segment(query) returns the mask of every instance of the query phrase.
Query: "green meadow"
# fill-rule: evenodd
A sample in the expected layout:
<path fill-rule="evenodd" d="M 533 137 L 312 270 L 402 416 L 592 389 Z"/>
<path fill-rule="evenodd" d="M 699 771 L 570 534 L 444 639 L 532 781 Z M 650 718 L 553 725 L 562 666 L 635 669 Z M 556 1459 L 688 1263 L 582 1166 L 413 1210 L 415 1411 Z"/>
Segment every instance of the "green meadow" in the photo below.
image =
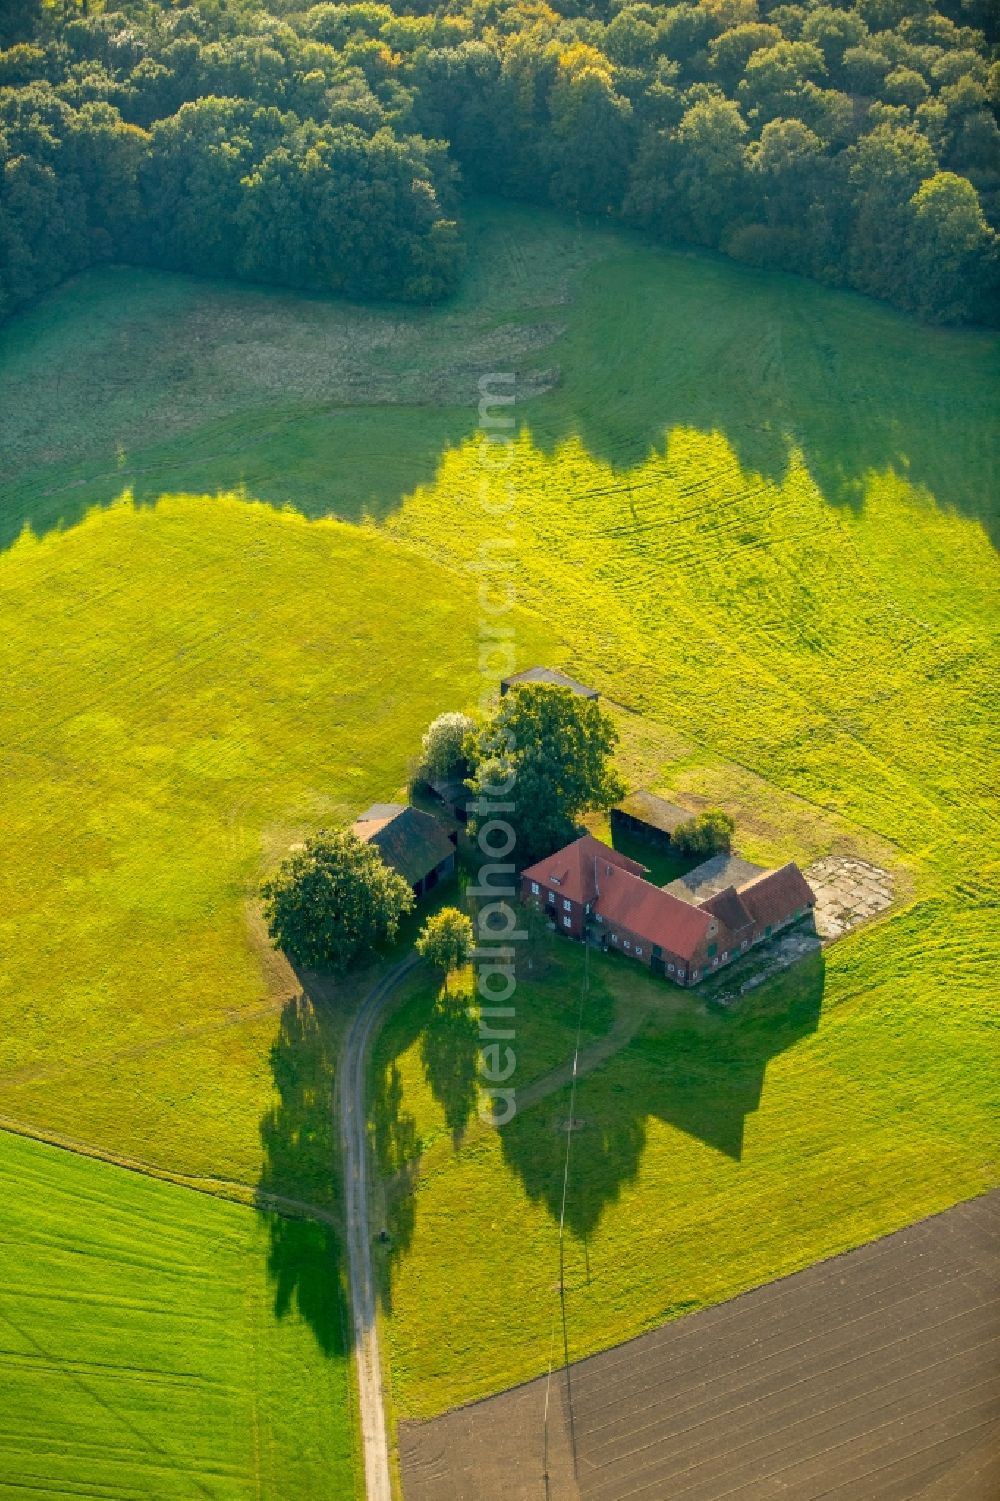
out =
<path fill-rule="evenodd" d="M 0 565 L 0 728 L 12 823 L 0 885 L 0 981 L 7 1027 L 0 1045 L 0 1114 L 246 1198 L 261 1190 L 336 1208 L 338 1193 L 328 1108 L 340 1036 L 365 981 L 306 985 L 266 950 L 252 900 L 261 873 L 302 833 L 400 790 L 427 720 L 478 697 L 476 562 L 497 532 L 514 543 L 517 653 L 589 679 L 616 708 L 628 778 L 696 806 L 720 801 L 736 815 L 742 852 L 763 862 L 857 853 L 892 871 L 898 902 L 891 913 L 723 1013 L 606 958 L 593 961 L 583 1040 L 601 1062 L 578 1086 L 561 1315 L 556 1234 L 568 1098 L 554 1071 L 571 1053 L 582 976 L 579 950 L 539 941 L 518 989 L 518 1057 L 525 1107 L 500 1134 L 477 1124 L 469 1020 L 426 980 L 412 980 L 372 1062 L 372 1129 L 394 1241 L 381 1267 L 388 1362 L 397 1412 L 423 1415 L 545 1370 L 551 1343 L 575 1356 L 874 1236 L 995 1184 L 996 760 L 996 338 L 981 332 L 934 332 L 862 299 L 518 210 L 481 206 L 474 221 L 475 266 L 456 301 L 438 310 L 371 308 L 131 271 L 102 271 L 65 288 L 0 335 L 0 447 L 5 457 Z M 500 524 L 477 504 L 483 473 L 477 409 L 482 375 L 516 372 L 517 444 L 492 482 L 513 503 Z"/>
<path fill-rule="evenodd" d="M 4 1398 L 0 1440 L 0 1496 L 68 1496 L 235 1501 L 328 1495 L 347 1498 L 356 1494 L 349 1361 L 345 1346 L 343 1301 L 332 1234 L 325 1226 L 284 1220 L 285 1255 L 297 1265 L 296 1279 L 276 1286 L 271 1273 L 278 1241 L 272 1217 L 0 1132 L 0 1181 L 4 1202 L 4 1278 L 0 1301 L 0 1365 Z"/>
<path fill-rule="evenodd" d="M 281 1084 L 306 1056 L 329 1083 L 340 1031 L 360 981 L 340 989 L 321 1018 L 304 1023 L 291 1003 L 299 982 L 268 950 L 251 901 L 262 867 L 310 827 L 340 819 L 401 786 L 413 744 L 440 702 L 463 702 L 477 686 L 471 587 L 372 533 L 229 498 L 164 497 L 149 509 L 122 502 L 94 513 L 69 532 L 24 539 L 0 557 L 0 657 L 7 690 L 2 711 L 11 858 L 4 864 L 1 926 L 6 1027 L 1 1045 L 0 1113 L 193 1178 L 220 1179 L 328 1204 L 335 1198 L 327 1130 L 314 1153 L 286 1152 L 271 1117 L 289 1118 Z"/>
<path fill-rule="evenodd" d="M 857 853 L 892 870 L 898 898 L 895 912 L 765 986 L 721 1019 L 694 995 L 681 1014 L 651 1007 L 639 1033 L 578 1086 L 564 1272 L 566 1325 L 560 1307 L 557 1235 L 569 1091 L 532 1101 L 529 1041 L 528 1108 L 502 1131 L 440 1140 L 406 1182 L 405 1241 L 385 1275 L 390 1361 L 399 1410 L 424 1415 L 544 1371 L 553 1344 L 572 1358 L 881 1234 L 996 1183 L 995 909 L 998 867 L 986 833 L 995 819 L 997 555 L 982 523 L 946 507 L 891 466 L 868 472 L 856 503 L 831 501 L 794 444 L 782 474 L 747 471 L 724 433 L 676 426 L 644 461 L 621 473 L 570 438 L 547 453 L 530 430 L 530 415 L 505 475 L 515 498 L 519 600 L 574 643 L 573 668 L 619 704 L 638 781 L 690 801 L 718 799 L 733 810 L 748 858 L 810 860 L 825 852 Z M 455 505 L 474 478 L 477 455 L 471 444 L 448 455 L 434 484 L 410 497 L 388 527 L 441 560 L 472 560 L 484 535 L 479 511 Z M 399 1111 L 420 1123 L 421 1058 L 411 1049 L 397 1062 Z M 528 988 L 522 1010 L 542 1004 Z M 633 997 L 650 982 L 630 977 Z"/>

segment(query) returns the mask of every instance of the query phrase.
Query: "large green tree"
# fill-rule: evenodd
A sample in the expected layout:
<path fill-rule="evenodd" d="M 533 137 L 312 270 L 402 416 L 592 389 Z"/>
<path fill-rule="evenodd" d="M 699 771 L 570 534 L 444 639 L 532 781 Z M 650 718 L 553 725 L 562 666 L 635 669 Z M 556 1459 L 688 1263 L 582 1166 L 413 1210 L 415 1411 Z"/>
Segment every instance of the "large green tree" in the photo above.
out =
<path fill-rule="evenodd" d="M 470 918 L 458 908 L 446 907 L 427 919 L 416 941 L 417 952 L 430 963 L 444 972 L 447 991 L 449 975 L 468 961 L 475 942 L 473 923 Z"/>
<path fill-rule="evenodd" d="M 466 742 L 466 752 L 475 770 L 469 784 L 482 806 L 471 826 L 478 832 L 494 817 L 510 824 L 516 843 L 508 858 L 523 867 L 575 837 L 577 821 L 582 814 L 607 808 L 624 796 L 625 787 L 611 759 L 619 738 L 614 722 L 595 700 L 585 699 L 564 687 L 530 683 L 517 685 L 502 697 L 496 710 Z M 499 847 L 491 833 L 487 847 Z"/>
<path fill-rule="evenodd" d="M 296 962 L 341 971 L 366 952 L 395 939 L 401 916 L 413 908 L 414 896 L 409 884 L 395 871 L 385 865 L 377 849 L 346 830 L 320 833 L 308 839 L 300 850 L 294 850 L 262 888 L 265 917 L 272 942 Z"/>
<path fill-rule="evenodd" d="M 940 172 L 923 182 L 911 201 L 912 219 L 909 236 L 911 298 L 914 308 L 931 321 L 962 321 L 981 313 L 984 299 L 996 281 L 1000 242 L 984 217 L 976 190 L 968 180 L 950 172 Z"/>

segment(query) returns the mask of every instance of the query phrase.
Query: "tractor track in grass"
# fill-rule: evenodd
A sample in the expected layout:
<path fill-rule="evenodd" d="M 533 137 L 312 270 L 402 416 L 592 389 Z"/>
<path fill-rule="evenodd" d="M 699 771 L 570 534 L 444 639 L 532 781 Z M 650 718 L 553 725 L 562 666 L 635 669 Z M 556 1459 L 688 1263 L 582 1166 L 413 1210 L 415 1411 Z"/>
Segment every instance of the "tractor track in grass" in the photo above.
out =
<path fill-rule="evenodd" d="M 198 1025 L 180 1025 L 175 1032 L 154 1037 L 128 1047 L 82 1059 L 24 1068 L 0 1075 L 0 1094 L 7 1088 L 35 1083 L 54 1078 L 77 1074 L 129 1059 L 138 1058 L 235 1028 L 253 1024 L 281 1012 L 289 1002 L 289 996 L 283 995 L 239 1011 L 228 1012 L 213 1021 Z"/>
<path fill-rule="evenodd" d="M 357 1375 L 367 1501 L 391 1501 L 392 1490 L 376 1308 L 376 1289 L 371 1250 L 372 1236 L 368 1213 L 369 1147 L 365 1103 L 368 1054 L 373 1035 L 399 982 L 421 961 L 414 952 L 387 972 L 370 990 L 349 1027 L 335 1089 L 334 1112 L 340 1129 L 343 1158 L 346 1233 L 353 1335 Z"/>
<path fill-rule="evenodd" d="M 101 1161 L 128 1171 L 248 1207 L 292 1217 L 322 1221 L 339 1229 L 341 1220 L 335 1213 L 310 1202 L 261 1190 L 255 1185 L 238 1179 L 188 1175 L 141 1158 L 114 1152 L 93 1143 L 34 1125 L 6 1115 L 0 1115 L 0 1131 L 30 1139 L 78 1155 Z"/>

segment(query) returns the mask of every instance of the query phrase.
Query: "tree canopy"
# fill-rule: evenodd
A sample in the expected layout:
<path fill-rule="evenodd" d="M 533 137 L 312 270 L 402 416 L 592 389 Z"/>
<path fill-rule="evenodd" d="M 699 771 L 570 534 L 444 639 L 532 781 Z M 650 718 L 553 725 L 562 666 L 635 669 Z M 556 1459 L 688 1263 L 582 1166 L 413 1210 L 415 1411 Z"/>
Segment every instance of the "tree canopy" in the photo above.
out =
<path fill-rule="evenodd" d="M 624 795 L 625 785 L 610 761 L 619 737 L 614 722 L 595 700 L 584 699 L 565 687 L 534 683 L 517 684 L 501 699 L 495 711 L 467 740 L 467 752 L 475 772 L 468 783 L 478 797 L 503 809 L 496 816 L 508 822 L 517 841 L 510 857 L 523 867 L 575 837 L 577 820 L 584 813 L 609 807 Z M 488 809 L 471 822 L 473 830 L 482 830 L 494 815 Z"/>
<path fill-rule="evenodd" d="M 426 775 L 432 778 L 444 778 L 457 769 L 464 767 L 464 746 L 466 738 L 475 730 L 475 721 L 470 715 L 458 711 L 442 713 L 429 726 L 422 739 L 422 768 Z"/>
<path fill-rule="evenodd" d="M 781 267 L 873 294 L 935 321 L 998 320 L 997 228 L 1000 223 L 1000 15 L 993 0 L 846 0 L 834 5 L 748 0 L 643 0 L 449 1 L 413 15 L 408 4 L 297 3 L 293 0 L 90 0 L 85 4 L 0 0 L 0 319 L 80 268 L 113 259 L 366 297 L 430 301 L 449 295 L 462 272 L 461 190 L 488 191 L 637 224 L 662 241 L 698 243 L 756 265 Z"/>
<path fill-rule="evenodd" d="M 444 971 L 447 985 L 447 975 L 467 962 L 474 945 L 474 931 L 471 919 L 456 907 L 446 907 L 427 919 L 416 941 L 417 952 L 430 963 Z"/>
<path fill-rule="evenodd" d="M 347 830 L 318 833 L 292 852 L 262 888 L 265 917 L 272 942 L 297 963 L 343 971 L 361 954 L 395 939 L 401 916 L 413 908 L 414 894 L 405 879 L 384 863 L 377 849 Z"/>
<path fill-rule="evenodd" d="M 671 843 L 678 853 L 695 856 L 707 856 L 731 849 L 735 823 L 731 816 L 719 809 L 709 809 L 678 825 L 672 832 Z"/>

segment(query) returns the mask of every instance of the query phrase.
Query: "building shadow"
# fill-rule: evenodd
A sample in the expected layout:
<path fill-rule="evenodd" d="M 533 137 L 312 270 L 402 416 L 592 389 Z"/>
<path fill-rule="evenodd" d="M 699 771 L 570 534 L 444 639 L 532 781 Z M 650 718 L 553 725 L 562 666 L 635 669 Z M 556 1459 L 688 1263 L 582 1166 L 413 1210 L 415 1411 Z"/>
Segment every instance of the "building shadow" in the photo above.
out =
<path fill-rule="evenodd" d="M 623 1051 L 578 1084 L 573 1123 L 568 1120 L 570 1093 L 568 1087 L 516 1116 L 500 1133 L 504 1159 L 521 1179 L 530 1198 L 545 1205 L 556 1222 L 561 1212 L 568 1129 L 572 1131 L 571 1168 L 566 1190 L 565 1223 L 580 1240 L 591 1236 L 606 1209 L 637 1176 L 645 1147 L 649 1119 L 659 1119 L 737 1162 L 743 1158 L 746 1119 L 758 1108 L 769 1062 L 817 1030 L 821 1014 L 825 969 L 822 951 L 817 949 L 726 1010 L 701 1006 L 692 995 L 690 1005 L 668 1021 L 645 1026 Z"/>

